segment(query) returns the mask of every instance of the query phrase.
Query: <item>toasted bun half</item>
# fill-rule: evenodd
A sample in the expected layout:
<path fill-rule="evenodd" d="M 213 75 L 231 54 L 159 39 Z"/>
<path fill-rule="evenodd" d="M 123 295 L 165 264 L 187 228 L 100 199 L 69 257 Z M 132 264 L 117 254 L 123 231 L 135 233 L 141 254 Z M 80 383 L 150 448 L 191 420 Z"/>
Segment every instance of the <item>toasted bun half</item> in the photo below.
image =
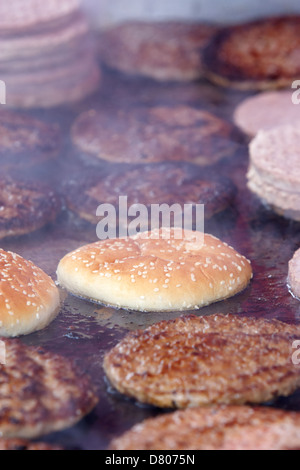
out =
<path fill-rule="evenodd" d="M 59 291 L 52 279 L 31 262 L 14 253 L 8 252 L 0 249 L 0 336 L 5 337 L 15 337 L 28 334 L 43 329 L 54 319 L 58 312 L 60 303 Z"/>
<path fill-rule="evenodd" d="M 210 235 L 203 235 L 203 242 L 199 232 L 185 231 L 178 229 L 161 229 L 126 238 L 102 241 L 80 248 L 64 257 L 58 266 L 57 275 L 59 284 L 73 294 L 90 300 L 120 308 L 138 311 L 184 311 L 193 310 L 230 297 L 245 289 L 252 278 L 252 271 L 250 262 L 225 243 Z"/>

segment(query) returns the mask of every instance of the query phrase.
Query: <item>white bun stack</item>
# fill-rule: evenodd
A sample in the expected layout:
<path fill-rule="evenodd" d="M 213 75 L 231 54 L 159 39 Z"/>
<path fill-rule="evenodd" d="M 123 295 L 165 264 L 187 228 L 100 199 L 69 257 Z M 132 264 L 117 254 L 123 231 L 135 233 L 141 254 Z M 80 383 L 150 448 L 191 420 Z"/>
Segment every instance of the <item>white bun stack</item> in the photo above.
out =
<path fill-rule="evenodd" d="M 260 131 L 252 141 L 250 145 L 250 162 L 248 174 L 248 187 L 254 193 L 265 203 L 271 207 L 278 214 L 300 222 L 300 195 L 299 191 L 300 183 L 300 149 L 299 145 L 300 135 L 299 121 L 293 125 L 286 125 L 277 127 L 267 131 Z"/>

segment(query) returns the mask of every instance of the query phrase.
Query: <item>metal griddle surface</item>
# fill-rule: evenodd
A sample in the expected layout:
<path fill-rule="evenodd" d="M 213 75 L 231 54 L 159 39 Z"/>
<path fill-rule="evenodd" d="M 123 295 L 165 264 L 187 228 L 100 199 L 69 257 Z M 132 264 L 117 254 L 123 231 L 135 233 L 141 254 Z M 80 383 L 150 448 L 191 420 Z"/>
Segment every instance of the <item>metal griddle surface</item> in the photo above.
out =
<path fill-rule="evenodd" d="M 163 412 L 152 407 L 139 405 L 113 391 L 105 379 L 102 367 L 103 355 L 112 347 L 130 330 L 146 327 L 163 319 L 175 318 L 181 314 L 177 312 L 165 314 L 144 314 L 101 307 L 62 293 L 63 299 L 61 311 L 56 320 L 45 330 L 22 338 L 23 342 L 30 345 L 39 345 L 74 360 L 90 375 L 97 386 L 100 400 L 96 409 L 78 425 L 65 431 L 47 436 L 45 440 L 62 445 L 68 449 L 106 449 L 111 439 L 142 420 Z M 232 207 L 206 223 L 206 232 L 211 233 L 232 245 L 253 262 L 254 279 L 250 287 L 238 296 L 195 312 L 198 316 L 219 313 L 243 314 L 258 317 L 275 318 L 292 323 L 300 322 L 300 302 L 293 298 L 288 291 L 286 282 L 288 262 L 300 243 L 300 224 L 280 218 L 264 207 L 246 188 L 246 174 L 248 163 L 247 145 L 244 144 L 233 158 L 216 165 L 216 172 L 232 178 L 238 187 L 238 194 Z M 73 107 L 34 112 L 33 114 L 51 122 L 59 122 L 67 140 L 59 164 L 55 164 L 52 170 L 43 171 L 41 176 L 51 180 L 59 188 L 63 176 L 68 177 L 69 167 L 68 158 L 75 162 L 75 156 L 68 140 L 70 125 L 79 112 L 95 107 L 116 106 L 126 107 L 129 113 L 132 105 L 188 103 L 211 111 L 231 120 L 233 111 L 238 102 L 247 95 L 241 93 L 220 89 L 206 82 L 184 85 L 157 84 L 146 80 L 126 79 L 106 71 L 103 81 L 102 91 L 85 102 Z M 0 242 L 3 249 L 14 251 L 34 262 L 54 278 L 58 262 L 68 252 L 80 246 L 97 240 L 95 227 L 64 210 L 56 223 L 32 235 Z M 300 392 L 288 398 L 279 400 L 269 405 L 294 410 L 300 410 Z"/>

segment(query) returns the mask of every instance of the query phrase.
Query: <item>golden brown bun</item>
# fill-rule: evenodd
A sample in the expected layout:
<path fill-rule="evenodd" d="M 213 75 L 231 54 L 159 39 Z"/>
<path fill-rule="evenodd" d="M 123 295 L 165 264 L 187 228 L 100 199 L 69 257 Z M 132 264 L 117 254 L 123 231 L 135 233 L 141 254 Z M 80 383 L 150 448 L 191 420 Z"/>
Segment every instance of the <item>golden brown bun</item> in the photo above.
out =
<path fill-rule="evenodd" d="M 26 260 L 17 254 L 5 251 L 0 248 L 0 336 L 5 337 L 14 337 L 28 334 L 43 329 L 54 319 L 58 312 L 60 303 L 59 291 L 50 277 L 32 263 Z"/>
<path fill-rule="evenodd" d="M 184 237 L 178 240 L 174 239 L 175 229 L 161 229 L 129 238 L 106 240 L 80 248 L 62 259 L 58 267 L 57 274 L 59 284 L 75 295 L 94 301 L 130 310 L 143 311 L 183 311 L 192 310 L 233 296 L 246 288 L 252 276 L 252 269 L 249 261 L 230 247 L 211 235 L 204 235 L 204 244 L 195 241 L 195 232 L 185 230 Z"/>

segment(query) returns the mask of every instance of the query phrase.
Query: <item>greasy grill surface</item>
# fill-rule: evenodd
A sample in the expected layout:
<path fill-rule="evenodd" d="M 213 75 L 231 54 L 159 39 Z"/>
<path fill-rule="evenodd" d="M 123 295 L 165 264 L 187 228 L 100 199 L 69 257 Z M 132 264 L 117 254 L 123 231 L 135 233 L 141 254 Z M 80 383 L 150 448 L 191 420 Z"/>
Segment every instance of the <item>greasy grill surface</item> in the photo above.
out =
<path fill-rule="evenodd" d="M 288 263 L 299 246 L 300 224 L 283 219 L 263 207 L 258 200 L 246 187 L 246 174 L 248 166 L 247 148 L 241 146 L 236 156 L 223 163 L 219 163 L 212 169 L 220 176 L 229 177 L 236 183 L 238 190 L 235 202 L 230 209 L 206 222 L 206 231 L 234 246 L 238 251 L 244 253 L 253 262 L 254 278 L 250 287 L 243 293 L 234 298 L 198 311 L 197 315 L 215 314 L 220 312 L 278 319 L 294 324 L 299 323 L 300 303 L 291 296 L 287 288 Z M 88 449 L 105 449 L 113 438 L 145 419 L 159 414 L 158 410 L 148 407 L 142 407 L 114 392 L 105 380 L 102 365 L 104 355 L 122 339 L 127 332 L 148 326 L 162 320 L 162 314 L 137 314 L 100 307 L 72 297 L 66 297 L 60 314 L 46 330 L 22 339 L 26 344 L 41 345 L 54 352 L 76 360 L 81 367 L 90 374 L 99 391 L 100 402 L 92 415 L 70 430 L 47 437 L 48 442 L 66 447 Z M 82 104 L 72 108 L 34 113 L 39 117 L 60 123 L 67 141 L 70 128 L 78 114 L 95 106 L 118 105 L 129 111 L 133 103 L 153 104 L 185 102 L 218 114 L 226 119 L 231 119 L 235 107 L 246 95 L 242 93 L 226 91 L 204 82 L 188 85 L 162 85 L 152 82 L 120 79 L 114 74 L 105 74 L 103 81 L 103 91 Z M 28 237 L 2 242 L 2 248 L 14 251 L 31 260 L 55 278 L 57 264 L 63 256 L 80 246 L 97 240 L 95 227 L 68 213 L 64 213 L 55 224 Z M 72 148 L 68 145 L 69 160 L 65 155 L 47 176 L 59 188 L 63 177 L 70 174 L 70 162 L 75 158 Z M 300 411 L 300 394 L 296 393 L 289 398 L 276 400 L 276 406 Z M 163 314 L 164 320 L 179 317 L 177 312 Z"/>

